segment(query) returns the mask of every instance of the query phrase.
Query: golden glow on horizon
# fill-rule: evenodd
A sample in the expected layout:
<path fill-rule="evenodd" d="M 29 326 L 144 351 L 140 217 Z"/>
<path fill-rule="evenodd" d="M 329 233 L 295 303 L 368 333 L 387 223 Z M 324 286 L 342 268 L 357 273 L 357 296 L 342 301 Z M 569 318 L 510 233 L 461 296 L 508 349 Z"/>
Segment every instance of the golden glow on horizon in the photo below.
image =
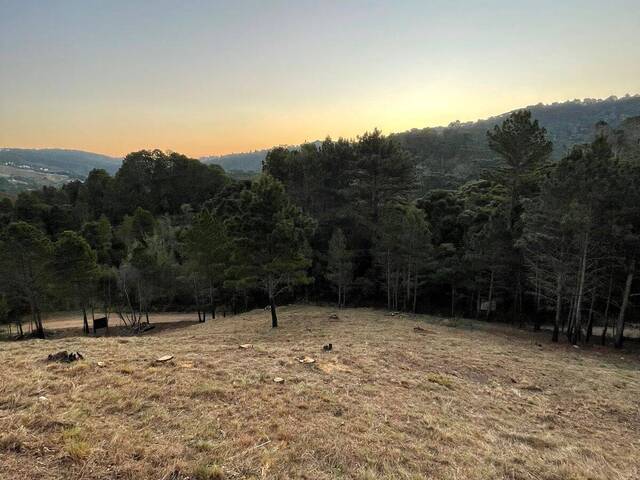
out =
<path fill-rule="evenodd" d="M 67 112 L 65 122 L 56 122 L 44 116 L 22 122 L 16 121 L 4 126 L 0 134 L 0 146 L 22 148 L 58 148 L 82 150 L 119 157 L 133 151 L 156 148 L 179 152 L 194 158 L 264 149 L 283 144 L 296 145 L 306 141 L 323 140 L 326 136 L 352 138 L 377 128 L 386 134 L 405 131 L 414 128 L 442 126 L 456 120 L 465 122 L 486 118 L 539 102 L 548 103 L 573 99 L 573 96 L 540 98 L 535 92 L 523 93 L 516 97 L 504 94 L 496 97 L 476 96 L 471 91 L 442 94 L 432 97 L 416 92 L 384 97 L 380 102 L 339 102 L 319 110 L 316 105 L 289 112 L 281 110 L 231 115 L 224 117 L 207 116 L 198 110 L 179 112 L 179 116 L 171 114 L 158 116 L 156 111 L 144 110 L 90 112 Z M 605 92 L 600 97 L 605 99 L 612 92 Z"/>
<path fill-rule="evenodd" d="M 387 133 L 485 118 L 532 104 L 640 93 L 640 51 L 637 47 L 640 18 L 637 0 L 610 0 L 606 10 L 598 0 L 541 0 L 535 4 L 505 0 L 490 2 L 426 2 L 418 0 L 368 2 L 365 9 L 358 1 L 282 2 L 152 2 L 132 0 L 43 2 L 9 0 L 0 5 L 0 147 L 67 148 L 119 156 L 145 148 L 172 150 L 194 157 L 240 152 L 337 137 L 353 138 L 376 127 Z"/>

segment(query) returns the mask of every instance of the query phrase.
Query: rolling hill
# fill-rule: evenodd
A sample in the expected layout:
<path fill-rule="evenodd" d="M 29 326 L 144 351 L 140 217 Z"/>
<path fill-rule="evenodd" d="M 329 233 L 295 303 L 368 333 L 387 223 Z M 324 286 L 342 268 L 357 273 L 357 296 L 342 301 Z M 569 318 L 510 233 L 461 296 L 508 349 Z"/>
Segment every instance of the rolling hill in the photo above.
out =
<path fill-rule="evenodd" d="M 418 157 L 419 162 L 429 170 L 438 171 L 433 164 L 436 157 L 443 171 L 438 173 L 452 174 L 463 177 L 477 172 L 476 164 L 490 163 L 494 156 L 486 144 L 486 131 L 504 120 L 511 112 L 507 112 L 500 115 L 472 122 L 454 122 L 446 127 L 431 127 L 411 130 L 394 134 L 398 141 Z M 574 100 L 546 105 L 541 103 L 524 107 L 532 111 L 533 115 L 546 130 L 554 144 L 553 158 L 559 159 L 574 145 L 590 141 L 595 131 L 595 124 L 604 121 L 614 129 L 620 126 L 628 118 L 640 115 L 640 95 L 630 95 L 620 98 L 612 97 L 602 100 L 594 99 Z M 226 170 L 251 171 L 256 172 L 261 170 L 263 161 L 269 149 L 243 153 L 236 153 L 227 155 L 201 157 L 202 162 L 219 164 Z"/>
<path fill-rule="evenodd" d="M 14 197 L 19 191 L 36 189 L 45 186 L 58 186 L 75 179 L 83 180 L 91 170 L 98 168 L 114 174 L 120 166 L 121 160 L 103 155 L 83 151 L 56 149 L 38 149 L 0 148 L 0 192 Z"/>
<path fill-rule="evenodd" d="M 445 127 L 430 127 L 392 134 L 402 145 L 416 157 L 423 174 L 423 188 L 452 188 L 478 176 L 482 170 L 496 163 L 495 155 L 487 147 L 486 132 L 505 118 L 511 111 L 497 116 L 472 122 L 454 122 Z M 613 144 L 631 158 L 638 158 L 636 133 L 638 122 L 632 119 L 640 115 L 640 95 L 620 97 L 612 97 L 602 100 L 594 99 L 574 100 L 547 105 L 539 104 L 526 107 L 546 130 L 554 145 L 553 158 L 558 160 L 574 145 L 591 141 L 597 129 L 606 131 Z M 103 155 L 76 150 L 0 148 L 0 192 L 11 195 L 46 185 L 56 186 L 74 179 L 84 179 L 92 169 L 101 168 L 114 175 L 122 160 Z M 204 163 L 218 164 L 233 175 L 248 176 L 260 171 L 269 149 L 200 158 Z"/>

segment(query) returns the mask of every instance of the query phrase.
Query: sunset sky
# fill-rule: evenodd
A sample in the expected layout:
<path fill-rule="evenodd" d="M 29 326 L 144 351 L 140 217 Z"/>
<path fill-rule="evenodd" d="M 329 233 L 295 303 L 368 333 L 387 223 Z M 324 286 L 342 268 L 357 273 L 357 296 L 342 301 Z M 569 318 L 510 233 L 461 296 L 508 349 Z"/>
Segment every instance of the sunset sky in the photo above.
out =
<path fill-rule="evenodd" d="M 352 137 L 375 127 L 390 132 L 482 118 L 533 103 L 640 93 L 640 4 L 638 0 L 443 1 L 240 1 L 0 0 L 0 147 L 52 147 L 80 149 L 117 156 L 143 148 L 169 149 L 194 156 L 237 152 L 330 137 Z"/>

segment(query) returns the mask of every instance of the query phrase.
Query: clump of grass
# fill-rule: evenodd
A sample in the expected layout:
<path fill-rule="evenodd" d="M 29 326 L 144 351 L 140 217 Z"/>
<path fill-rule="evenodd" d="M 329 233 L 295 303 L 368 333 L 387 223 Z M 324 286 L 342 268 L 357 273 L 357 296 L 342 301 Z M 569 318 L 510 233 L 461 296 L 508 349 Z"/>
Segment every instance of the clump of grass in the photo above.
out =
<path fill-rule="evenodd" d="M 449 389 L 453 389 L 453 385 L 452 381 L 448 378 L 438 373 L 429 373 L 427 376 L 427 380 L 430 382 L 440 385 Z"/>
<path fill-rule="evenodd" d="M 8 433 L 0 436 L 0 451 L 11 452 L 21 452 L 24 448 L 24 442 L 22 436 L 21 436 L 14 432 Z"/>
<path fill-rule="evenodd" d="M 202 464 L 197 466 L 192 473 L 193 478 L 196 480 L 225 480 L 225 475 L 223 469 L 219 465 L 215 464 Z"/>
<path fill-rule="evenodd" d="M 201 451 L 201 452 L 205 452 L 213 450 L 216 448 L 216 444 L 213 442 L 209 440 L 198 439 L 193 442 L 193 445 L 195 449 Z"/>
<path fill-rule="evenodd" d="M 73 427 L 63 432 L 64 448 L 66 455 L 75 462 L 80 462 L 85 460 L 91 454 L 91 448 L 87 441 L 86 441 L 82 432 L 78 427 Z"/>
<path fill-rule="evenodd" d="M 190 395 L 191 398 L 198 398 L 208 400 L 226 400 L 230 395 L 229 391 L 216 385 L 212 383 L 202 383 L 199 384 L 191 390 Z"/>

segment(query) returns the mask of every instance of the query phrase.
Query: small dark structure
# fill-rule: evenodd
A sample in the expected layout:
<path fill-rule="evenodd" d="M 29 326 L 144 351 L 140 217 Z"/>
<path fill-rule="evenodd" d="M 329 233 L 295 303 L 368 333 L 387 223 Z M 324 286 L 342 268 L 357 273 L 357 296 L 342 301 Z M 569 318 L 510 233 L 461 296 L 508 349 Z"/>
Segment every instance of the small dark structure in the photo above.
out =
<path fill-rule="evenodd" d="M 106 315 L 105 317 L 93 318 L 93 333 L 95 334 L 98 329 L 106 329 L 107 334 L 109 330 L 108 325 L 108 318 Z"/>

